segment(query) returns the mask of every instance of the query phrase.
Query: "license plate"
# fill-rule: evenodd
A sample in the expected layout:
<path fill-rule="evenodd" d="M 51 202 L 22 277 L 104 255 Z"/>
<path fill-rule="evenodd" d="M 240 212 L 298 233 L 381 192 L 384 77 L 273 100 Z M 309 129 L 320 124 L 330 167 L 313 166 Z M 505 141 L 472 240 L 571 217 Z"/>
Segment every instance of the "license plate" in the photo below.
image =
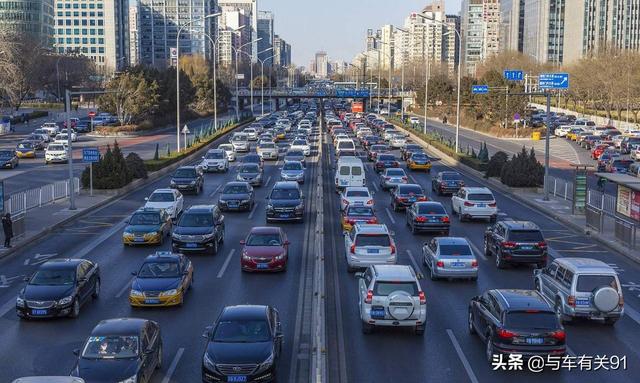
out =
<path fill-rule="evenodd" d="M 430 217 L 429 222 L 435 223 L 433 222 L 438 222 L 438 219 L 436 218 L 431 218 Z"/>
<path fill-rule="evenodd" d="M 416 200 L 416 198 L 414 197 L 412 197 L 408 199 L 410 203 L 411 202 L 415 202 Z"/>
<path fill-rule="evenodd" d="M 232 376 L 228 376 L 227 378 L 227 382 L 247 382 L 247 376 L 241 375 L 234 375 Z"/>
<path fill-rule="evenodd" d="M 452 262 L 451 265 L 452 267 L 461 268 L 459 267 L 464 267 L 465 265 L 465 263 L 463 262 Z"/>
<path fill-rule="evenodd" d="M 32 309 L 32 315 L 47 315 L 47 310 L 45 309 Z"/>
<path fill-rule="evenodd" d="M 143 242 L 145 241 L 144 238 L 138 237 L 133 239 L 135 240 L 133 241 L 138 242 Z"/>
<path fill-rule="evenodd" d="M 576 300 L 576 305 L 587 306 L 589 306 L 590 303 L 588 299 L 578 299 L 580 300 Z"/>
<path fill-rule="evenodd" d="M 379 249 L 367 249 L 367 252 L 371 254 L 377 254 L 379 253 Z"/>
<path fill-rule="evenodd" d="M 384 309 L 380 308 L 381 309 L 374 309 L 372 308 L 370 312 L 370 316 L 374 319 L 384 319 L 385 315 L 385 313 Z"/>
<path fill-rule="evenodd" d="M 486 204 L 480 203 L 476 204 L 477 207 L 486 207 Z"/>
<path fill-rule="evenodd" d="M 189 186 L 187 185 L 178 185 L 178 188 L 183 189 L 187 188 Z"/>
<path fill-rule="evenodd" d="M 195 243 L 187 243 L 185 246 L 188 248 L 196 248 L 197 246 L 197 244 Z"/>
<path fill-rule="evenodd" d="M 343 185 L 347 185 L 348 183 L 348 181 L 344 180 L 340 180 L 340 184 Z"/>
<path fill-rule="evenodd" d="M 158 304 L 160 302 L 159 299 L 145 299 L 145 304 Z"/>
<path fill-rule="evenodd" d="M 237 202 L 229 202 L 229 207 L 238 207 L 239 205 L 239 203 Z"/>
<path fill-rule="evenodd" d="M 524 250 L 532 250 L 533 248 L 533 246 L 522 246 L 520 247 Z"/>
<path fill-rule="evenodd" d="M 257 266 L 258 269 L 268 269 L 268 264 L 264 263 L 258 263 Z"/>
<path fill-rule="evenodd" d="M 544 340 L 543 338 L 527 338 L 526 341 L 527 344 L 536 345 L 538 345 L 543 344 Z"/>

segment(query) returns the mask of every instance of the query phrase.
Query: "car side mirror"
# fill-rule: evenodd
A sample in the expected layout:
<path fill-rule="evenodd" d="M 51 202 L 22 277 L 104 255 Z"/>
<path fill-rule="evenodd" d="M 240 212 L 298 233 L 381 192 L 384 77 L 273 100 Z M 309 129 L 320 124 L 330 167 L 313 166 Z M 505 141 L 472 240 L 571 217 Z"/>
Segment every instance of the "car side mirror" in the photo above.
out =
<path fill-rule="evenodd" d="M 242 245 L 245 245 L 246 243 L 246 241 L 245 240 L 241 240 L 238 242 Z"/>
<path fill-rule="evenodd" d="M 136 276 L 137 276 L 137 272 L 136 271 L 132 271 L 131 274 L 131 275 Z"/>
<path fill-rule="evenodd" d="M 80 349 L 76 348 L 77 349 L 73 349 L 73 351 L 72 351 L 74 355 L 79 356 L 80 354 Z"/>
<path fill-rule="evenodd" d="M 208 339 L 210 338 L 213 327 L 214 326 L 207 326 L 205 329 L 205 330 L 202 335 L 202 337 Z"/>
<path fill-rule="evenodd" d="M 147 197 L 145 197 L 144 200 L 147 201 L 150 199 Z"/>
<path fill-rule="evenodd" d="M 360 272 L 358 272 L 354 274 L 356 278 L 360 279 L 364 278 L 364 273 Z"/>

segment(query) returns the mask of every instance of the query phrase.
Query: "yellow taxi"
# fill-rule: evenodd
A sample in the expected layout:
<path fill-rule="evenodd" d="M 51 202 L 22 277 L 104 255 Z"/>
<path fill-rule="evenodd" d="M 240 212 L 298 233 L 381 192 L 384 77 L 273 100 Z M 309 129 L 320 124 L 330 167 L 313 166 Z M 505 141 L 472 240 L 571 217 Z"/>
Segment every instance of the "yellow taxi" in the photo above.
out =
<path fill-rule="evenodd" d="M 284 129 L 277 129 L 276 132 L 276 139 L 279 140 L 285 139 L 286 135 L 286 133 Z"/>
<path fill-rule="evenodd" d="M 17 144 L 16 148 L 15 153 L 18 158 L 36 158 L 36 150 L 34 146 L 31 142 L 21 142 Z"/>
<path fill-rule="evenodd" d="M 407 167 L 411 170 L 424 170 L 430 172 L 432 166 L 430 158 L 424 153 L 420 152 L 412 152 L 407 160 Z"/>
<path fill-rule="evenodd" d="M 342 211 L 341 224 L 343 231 L 350 231 L 353 226 L 357 222 L 361 222 L 370 224 L 374 224 L 379 223 L 372 207 L 362 204 L 349 204 L 346 209 Z"/>
<path fill-rule="evenodd" d="M 122 238 L 124 245 L 136 245 L 153 244 L 162 245 L 165 239 L 171 232 L 172 223 L 170 215 L 164 209 L 150 208 L 142 208 L 133 213 L 128 221 L 123 233 Z"/>
<path fill-rule="evenodd" d="M 147 257 L 138 271 L 133 273 L 134 277 L 129 295 L 129 302 L 132 307 L 140 307 L 171 306 L 182 305 L 184 301 L 184 294 L 191 288 L 193 281 L 193 266 L 190 260 L 184 255 L 170 252 L 161 251 Z"/>

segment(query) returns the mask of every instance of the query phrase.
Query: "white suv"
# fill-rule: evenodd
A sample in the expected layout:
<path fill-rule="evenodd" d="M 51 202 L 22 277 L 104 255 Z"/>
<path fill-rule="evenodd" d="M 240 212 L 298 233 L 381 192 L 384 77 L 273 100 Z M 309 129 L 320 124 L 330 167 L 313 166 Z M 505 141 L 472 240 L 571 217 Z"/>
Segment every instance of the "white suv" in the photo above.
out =
<path fill-rule="evenodd" d="M 66 163 L 68 159 L 68 153 L 67 146 L 62 144 L 52 143 L 45 149 L 45 164 L 54 163 Z"/>
<path fill-rule="evenodd" d="M 457 193 L 452 195 L 451 206 L 452 210 L 452 214 L 458 214 L 461 222 L 467 219 L 482 218 L 487 219 L 491 222 L 495 222 L 497 217 L 497 204 L 494 196 L 488 188 L 484 187 L 462 187 Z"/>
<path fill-rule="evenodd" d="M 219 149 L 212 149 L 208 150 L 206 154 L 202 157 L 202 161 L 200 167 L 206 172 L 227 172 L 229 168 L 228 158 L 226 153 L 223 149 L 217 148 Z"/>
<path fill-rule="evenodd" d="M 386 225 L 382 224 L 372 224 L 356 223 L 350 231 L 344 234 L 345 250 L 348 271 L 351 272 L 359 268 L 363 268 L 377 264 L 397 264 L 397 250 L 393 238 Z"/>
<path fill-rule="evenodd" d="M 365 272 L 356 274 L 358 285 L 359 309 L 363 333 L 370 334 L 376 326 L 401 327 L 413 327 L 416 335 L 424 335 L 426 319 L 426 297 L 420 286 L 418 279 L 412 267 L 405 265 L 371 265 Z"/>

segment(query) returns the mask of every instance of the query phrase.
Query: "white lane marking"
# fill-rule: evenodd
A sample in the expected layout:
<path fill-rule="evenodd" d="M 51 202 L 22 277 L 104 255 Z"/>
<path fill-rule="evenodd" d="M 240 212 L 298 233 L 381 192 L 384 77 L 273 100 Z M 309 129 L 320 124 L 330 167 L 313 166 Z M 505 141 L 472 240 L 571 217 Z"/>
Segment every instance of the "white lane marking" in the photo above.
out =
<path fill-rule="evenodd" d="M 414 175 L 409 174 L 408 176 L 412 181 L 415 184 L 419 184 L 419 182 L 412 176 Z"/>
<path fill-rule="evenodd" d="M 480 251 L 480 250 L 471 240 L 467 238 L 467 240 L 471 247 L 474 252 L 475 253 L 485 260 L 489 260 L 488 259 L 484 253 L 484 251 Z"/>
<path fill-rule="evenodd" d="M 379 191 L 379 187 L 378 187 L 377 183 L 373 182 L 371 182 L 372 185 L 376 191 L 377 192 Z"/>
<path fill-rule="evenodd" d="M 116 296 L 114 297 L 119 298 L 130 288 L 135 277 L 132 277 L 131 279 L 127 281 L 127 282 L 116 295 Z"/>
<path fill-rule="evenodd" d="M 209 196 L 210 197 L 212 197 L 218 192 L 222 185 L 218 185 L 215 190 L 210 193 Z"/>
<path fill-rule="evenodd" d="M 257 209 L 257 207 L 259 204 L 259 202 L 258 202 L 254 204 L 254 206 L 249 215 L 248 218 L 250 220 L 252 219 L 254 214 Z"/>
<path fill-rule="evenodd" d="M 567 354 L 573 357 L 576 357 L 577 354 L 568 346 L 566 346 L 566 348 Z"/>
<path fill-rule="evenodd" d="M 104 233 L 95 240 L 84 247 L 79 251 L 75 253 L 71 256 L 69 258 L 77 259 L 84 258 L 88 253 L 92 251 L 109 238 L 117 232 L 123 229 L 126 225 L 125 220 L 123 220 L 115 225 L 108 231 Z"/>
<path fill-rule="evenodd" d="M 264 185 L 265 186 L 267 186 L 270 182 L 272 176 L 269 176 L 266 181 Z"/>
<path fill-rule="evenodd" d="M 170 365 L 162 381 L 162 383 L 169 383 L 171 380 L 171 378 L 176 369 L 179 362 L 184 352 L 184 348 L 179 348 Z"/>
<path fill-rule="evenodd" d="M 217 275 L 217 278 L 222 278 L 222 277 L 232 258 L 235 252 L 235 249 L 232 249 L 228 255 L 222 267 Z"/>
<path fill-rule="evenodd" d="M 624 307 L 624 312 L 625 316 L 627 316 L 638 324 L 640 325 L 640 313 L 634 309 L 629 306 L 625 304 Z"/>
<path fill-rule="evenodd" d="M 411 250 L 406 250 L 406 252 L 410 259 L 414 267 L 416 273 L 420 273 L 421 271 L 419 265 L 413 256 Z"/>
<path fill-rule="evenodd" d="M 468 360 L 464 354 L 459 343 L 458 342 L 452 330 L 447 328 L 446 331 L 464 367 L 469 378 L 472 383 L 479 383 L 478 379 L 472 369 Z"/>
<path fill-rule="evenodd" d="M 385 208 L 387 214 L 389 218 L 394 225 L 396 224 L 396 222 L 389 209 L 387 208 Z"/>

